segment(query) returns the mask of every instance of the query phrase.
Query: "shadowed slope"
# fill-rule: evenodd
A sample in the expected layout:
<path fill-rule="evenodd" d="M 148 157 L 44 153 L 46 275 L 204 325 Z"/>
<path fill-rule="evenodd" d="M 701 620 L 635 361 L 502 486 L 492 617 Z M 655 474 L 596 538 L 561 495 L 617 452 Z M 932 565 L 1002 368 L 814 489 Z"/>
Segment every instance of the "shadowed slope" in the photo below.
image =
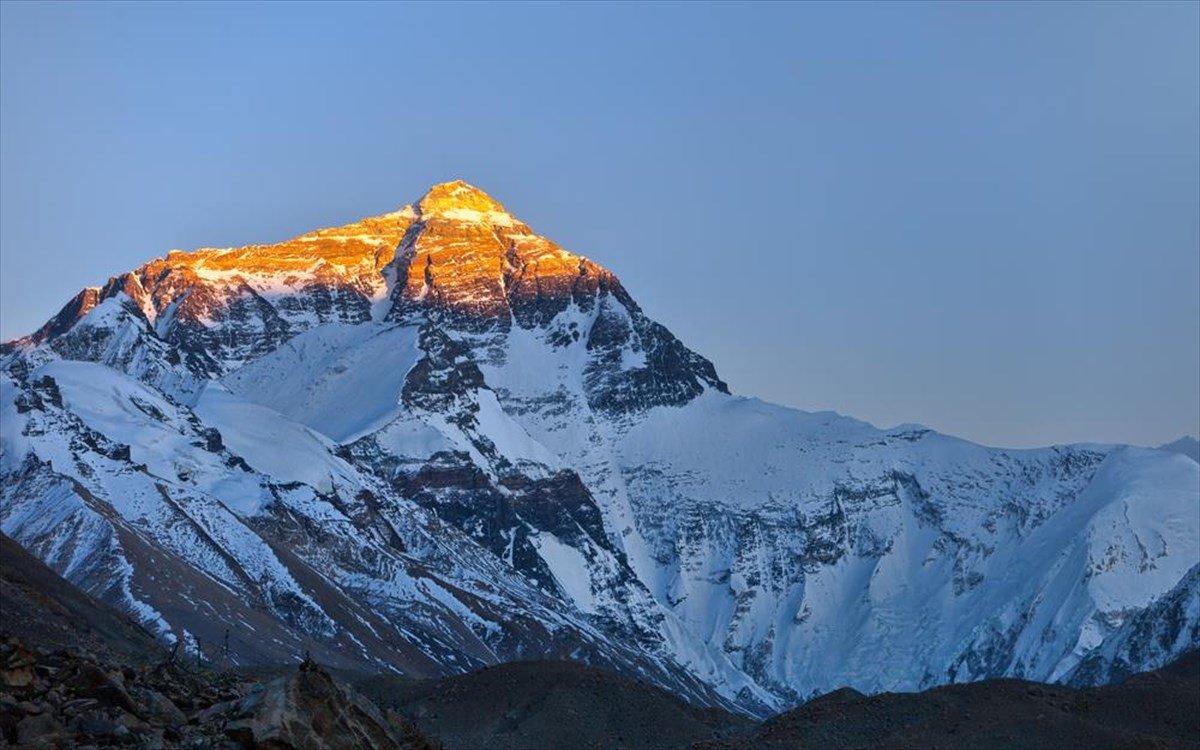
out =
<path fill-rule="evenodd" d="M 659 688 L 572 662 L 514 662 L 450 678 L 414 681 L 385 676 L 371 679 L 359 686 L 382 706 L 394 707 L 444 743 L 448 750 L 527 750 L 531 748 L 579 748 L 645 750 L 668 748 L 702 739 L 743 734 L 753 726 L 751 720 L 717 709 L 704 709 L 691 706 Z"/>
<path fill-rule="evenodd" d="M 1055 685 L 1004 679 L 941 687 L 918 693 L 888 693 L 869 697 L 850 689 L 837 690 L 767 721 L 756 734 L 743 739 L 694 745 L 692 750 L 791 750 L 795 748 L 898 750 L 938 747 L 958 747 L 985 750 L 1015 748 L 1050 750 L 1124 748 L 1196 748 L 1200 743 L 1200 651 L 1194 651 L 1161 670 L 1136 675 L 1117 685 L 1078 690 Z"/>
<path fill-rule="evenodd" d="M 80 591 L 7 536 L 0 533 L 0 627 L 5 635 L 18 637 L 29 646 L 50 649 L 80 648 L 139 663 L 162 657 L 165 653 L 153 636 L 120 612 Z"/>

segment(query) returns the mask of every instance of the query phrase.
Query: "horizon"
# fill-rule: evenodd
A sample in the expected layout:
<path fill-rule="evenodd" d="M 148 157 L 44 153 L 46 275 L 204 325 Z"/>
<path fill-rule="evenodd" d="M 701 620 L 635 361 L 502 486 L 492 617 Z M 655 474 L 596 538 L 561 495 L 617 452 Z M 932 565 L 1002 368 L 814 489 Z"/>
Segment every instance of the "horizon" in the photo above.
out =
<path fill-rule="evenodd" d="M 1193 37 L 1200 6 L 969 7 L 908 5 L 902 15 L 886 6 L 788 8 L 709 6 L 689 16 L 660 5 L 634 11 L 610 5 L 572 9 L 357 6 L 339 15 L 327 5 L 281 13 L 267 5 L 236 9 L 260 46 L 236 51 L 217 12 L 201 6 L 3 5 L 0 263 L 3 267 L 0 339 L 33 332 L 79 290 L 174 250 L 268 243 L 400 208 L 436 182 L 460 178 L 486 191 L 541 234 L 613 271 L 648 314 L 712 362 L 734 392 L 810 411 L 835 411 L 885 427 L 914 422 L 979 443 L 1017 447 L 1076 442 L 1158 445 L 1200 433 L 1200 53 Z M 435 53 L 453 32 L 484 40 L 496 29 L 532 36 L 550 47 L 491 60 L 484 45 L 456 61 L 412 54 L 434 83 L 421 86 L 416 118 L 405 95 L 381 96 L 382 83 L 407 73 L 402 61 L 361 41 L 407 15 L 430 22 L 438 33 L 407 43 Z M 542 97 L 471 89 L 495 118 L 472 127 L 476 101 L 460 93 L 488 61 Z M 365 98 L 359 118 L 309 111 L 308 100 L 335 106 L 342 91 Z M 649 67 L 602 55 L 605 33 L 645 53 Z M 671 53 L 699 52 L 723 41 L 731 55 L 690 70 Z M 579 81 L 543 68 L 552 53 L 571 61 L 587 92 L 562 88 Z M 294 36 L 317 43 L 329 33 L 345 45 L 311 59 Z M 657 45 L 674 23 L 692 34 L 664 52 Z M 804 51 L 791 49 L 789 33 L 812 36 Z M 647 21 L 648 31 L 628 28 L 631 16 Z M 250 70 L 273 86 L 244 81 Z"/>

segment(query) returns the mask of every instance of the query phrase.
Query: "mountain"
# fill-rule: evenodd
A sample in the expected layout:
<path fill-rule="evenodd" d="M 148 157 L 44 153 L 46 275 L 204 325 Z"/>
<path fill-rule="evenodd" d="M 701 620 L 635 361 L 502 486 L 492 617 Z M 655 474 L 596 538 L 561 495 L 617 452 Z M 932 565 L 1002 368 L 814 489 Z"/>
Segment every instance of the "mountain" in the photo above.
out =
<path fill-rule="evenodd" d="M 152 636 L 119 612 L 83 593 L 0 533 L 0 747 L 55 748 L 132 746 L 167 748 L 295 748 L 316 746 L 349 750 L 432 750 L 439 747 L 397 714 L 387 713 L 309 661 L 268 682 L 253 676 L 213 670 L 166 652 Z"/>
<path fill-rule="evenodd" d="M 0 533 L 0 609 L 4 636 L 19 638 L 26 647 L 53 650 L 76 648 L 103 654 L 111 660 L 132 664 L 144 664 L 155 658 L 163 658 L 165 653 L 154 637 L 118 611 L 94 599 L 71 585 L 6 536 Z"/>
<path fill-rule="evenodd" d="M 415 681 L 393 676 L 377 676 L 357 686 L 381 707 L 393 708 L 451 750 L 528 750 L 532 748 L 584 748 L 599 750 L 666 750 L 716 738 L 737 737 L 750 734 L 756 724 L 749 719 L 720 709 L 690 706 L 664 690 L 574 662 L 535 661 L 504 664 L 460 675 Z"/>
<path fill-rule="evenodd" d="M 1156 449 L 1179 453 L 1189 457 L 1200 463 L 1200 441 L 1193 437 L 1189 436 L 1184 436 L 1172 442 L 1160 446 Z"/>
<path fill-rule="evenodd" d="M 1000 679 L 934 688 L 917 694 L 886 694 L 869 697 L 850 689 L 839 690 L 770 719 L 750 736 L 693 744 L 689 750 L 792 750 L 796 748 L 838 748 L 842 750 L 914 750 L 941 747 L 967 747 L 979 750 L 1006 750 L 1019 747 L 1028 750 L 1155 748 L 1184 750 L 1195 747 L 1200 734 L 1200 721 L 1195 710 L 1200 701 L 1200 652 L 1192 652 L 1159 670 L 1135 675 L 1120 683 L 1082 690 L 1018 680 Z"/>
<path fill-rule="evenodd" d="M 711 363 L 646 316 L 612 272 L 541 237 L 478 188 L 452 181 L 396 212 L 266 246 L 175 252 L 78 294 L 45 327 L 0 349 L 0 528 L 82 589 L 130 613 L 158 636 L 210 657 L 226 649 L 238 665 L 279 663 L 306 651 L 330 667 L 432 678 L 529 658 L 572 659 L 659 684 L 690 701 L 764 715 L 845 685 L 870 694 L 1005 676 L 1089 684 L 1160 666 L 1197 643 L 1200 548 L 1200 465 L 1179 454 L 1103 444 L 1001 451 L 910 426 L 884 430 L 834 413 L 806 413 L 731 394 Z M 1137 626 L 1167 608 L 1178 616 Z"/>

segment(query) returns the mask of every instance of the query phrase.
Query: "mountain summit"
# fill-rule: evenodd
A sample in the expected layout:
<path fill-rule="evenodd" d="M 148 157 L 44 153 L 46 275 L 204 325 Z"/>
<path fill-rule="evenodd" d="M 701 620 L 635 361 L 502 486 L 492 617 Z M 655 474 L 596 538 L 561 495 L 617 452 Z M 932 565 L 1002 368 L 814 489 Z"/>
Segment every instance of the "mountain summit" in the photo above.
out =
<path fill-rule="evenodd" d="M 489 195 L 480 189 L 461 180 L 456 180 L 435 185 L 417 202 L 417 208 L 422 216 L 455 211 L 468 211 L 484 214 L 506 214 L 504 207 Z"/>
<path fill-rule="evenodd" d="M 632 304 L 611 273 L 590 261 L 566 251 L 507 213 L 502 205 L 482 191 L 462 181 L 437 184 L 416 204 L 417 219 L 397 252 L 397 287 L 393 294 L 393 320 L 413 309 L 432 307 L 460 314 L 460 320 L 508 321 L 517 316 L 522 324 L 549 321 L 573 299 L 582 303 L 602 292 L 613 292 Z"/>
<path fill-rule="evenodd" d="M 482 331 L 497 327 L 546 325 L 571 304 L 597 319 L 588 348 L 599 350 L 629 343 L 637 354 L 657 359 L 664 368 L 641 384 L 689 398 L 700 391 L 693 381 L 725 391 L 711 364 L 687 350 L 665 329 L 648 321 L 611 272 L 584 258 L 568 252 L 508 214 L 497 200 L 463 181 L 435 184 L 419 201 L 392 213 L 365 219 L 344 226 L 317 230 L 277 244 L 169 253 L 103 285 L 83 290 L 40 330 L 15 344 L 38 344 L 60 337 L 101 303 L 119 296 L 133 303 L 129 313 L 140 318 L 200 378 L 219 376 L 271 350 L 304 330 L 332 323 L 358 324 L 372 320 L 411 321 L 430 315 L 453 319 L 459 327 Z M 578 339 L 579 326 L 561 335 Z"/>
<path fill-rule="evenodd" d="M 712 364 L 644 313 L 611 272 L 537 234 L 480 189 L 450 181 L 398 211 L 268 245 L 171 253 L 81 292 L 41 329 L 0 349 L 0 529 L 80 587 L 131 614 L 160 637 L 210 659 L 229 633 L 229 659 L 239 665 L 280 663 L 307 651 L 331 667 L 429 676 L 519 659 L 566 658 L 602 665 L 669 688 L 690 700 L 764 714 L 836 688 L 902 691 L 999 676 L 1091 684 L 1154 668 L 1200 643 L 1200 464 L 1171 452 L 1086 444 L 1017 451 L 992 449 L 913 427 L 884 430 L 830 413 L 810 414 L 730 394 Z"/>

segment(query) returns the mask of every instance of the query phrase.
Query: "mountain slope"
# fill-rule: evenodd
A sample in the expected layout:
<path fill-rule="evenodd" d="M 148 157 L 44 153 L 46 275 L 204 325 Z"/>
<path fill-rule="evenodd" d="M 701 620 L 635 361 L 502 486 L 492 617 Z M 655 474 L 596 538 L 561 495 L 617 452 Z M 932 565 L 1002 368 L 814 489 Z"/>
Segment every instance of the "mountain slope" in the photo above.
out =
<path fill-rule="evenodd" d="M 166 654 L 152 636 L 115 610 L 93 599 L 69 584 L 7 536 L 0 534 L 0 609 L 3 613 L 3 629 L 6 636 L 16 637 L 29 647 L 54 650 L 73 648 L 103 653 L 131 664 L 147 663 Z"/>
<path fill-rule="evenodd" d="M 253 737 L 262 745 L 296 744 L 318 733 L 327 744 L 341 746 L 483 748 L 578 747 L 663 749 L 701 742 L 697 747 L 925 747 L 950 741 L 975 747 L 1012 746 L 1017 736 L 1025 747 L 1191 747 L 1199 729 L 1194 710 L 1200 685 L 1200 664 L 1196 651 L 1156 673 L 1135 675 L 1118 686 L 1082 691 L 1004 679 L 919 693 L 868 698 L 845 688 L 759 724 L 720 710 L 695 708 L 652 686 L 570 662 L 516 662 L 452 677 L 418 680 L 382 675 L 363 680 L 351 691 L 314 666 L 268 670 L 282 675 L 273 680 L 199 669 L 187 659 L 170 657 L 152 637 L 120 614 L 79 591 L 9 539 L 0 534 L 0 704 L 0 738 L 10 743 L 115 744 L 122 733 L 163 747 L 241 747 Z M 64 702 L 59 696 L 69 692 L 77 700 Z"/>
<path fill-rule="evenodd" d="M 645 315 L 611 272 L 540 237 L 484 192 L 460 182 L 435 186 L 421 201 L 390 214 L 269 246 L 170 254 L 78 296 L 39 332 L 4 346 L 0 472 L 4 475 L 2 529 L 81 587 L 129 610 L 162 635 L 204 652 L 231 631 L 237 660 L 263 664 L 306 649 L 333 666 L 431 676 L 529 657 L 569 657 L 647 678 L 690 699 L 762 714 L 846 684 L 868 693 L 999 676 L 1096 681 L 1161 664 L 1196 643 L 1198 614 L 1192 606 L 1155 632 L 1129 624 L 1172 597 L 1191 601 L 1200 560 L 1200 466 L 1181 455 L 1122 447 L 1083 445 L 1021 451 L 989 449 L 918 428 L 881 429 L 831 413 L 809 414 L 729 394 L 714 367 Z"/>
<path fill-rule="evenodd" d="M 718 709 L 692 707 L 660 689 L 575 663 L 542 661 L 511 663 L 451 677 L 415 681 L 394 677 L 376 677 L 358 686 L 380 706 L 394 708 L 453 750 L 526 750 L 530 748 L 620 748 L 627 750 L 656 750 L 679 747 L 697 741 L 748 734 L 754 725 L 750 720 Z"/>
<path fill-rule="evenodd" d="M 692 745 L 690 750 L 786 750 L 815 747 L 849 750 L 902 750 L 937 747 L 968 747 L 982 750 L 1015 748 L 1058 750 L 1073 748 L 1092 750 L 1127 748 L 1195 748 L 1200 730 L 1195 708 L 1200 701 L 1200 652 L 1191 652 L 1161 670 L 1134 675 L 1119 684 L 1081 690 L 1015 680 L 989 680 L 972 684 L 941 687 L 915 694 L 886 694 L 868 697 L 849 689 L 838 690 L 766 721 L 757 732 L 747 737 Z"/>
<path fill-rule="evenodd" d="M 106 747 L 129 746 L 169 748 L 302 747 L 316 743 L 323 747 L 362 750 L 432 750 L 435 745 L 399 716 L 388 715 L 309 661 L 268 683 L 251 676 L 205 669 L 176 653 L 168 654 L 154 638 L 119 612 L 88 596 L 0 533 L 0 720 L 0 747 Z"/>

